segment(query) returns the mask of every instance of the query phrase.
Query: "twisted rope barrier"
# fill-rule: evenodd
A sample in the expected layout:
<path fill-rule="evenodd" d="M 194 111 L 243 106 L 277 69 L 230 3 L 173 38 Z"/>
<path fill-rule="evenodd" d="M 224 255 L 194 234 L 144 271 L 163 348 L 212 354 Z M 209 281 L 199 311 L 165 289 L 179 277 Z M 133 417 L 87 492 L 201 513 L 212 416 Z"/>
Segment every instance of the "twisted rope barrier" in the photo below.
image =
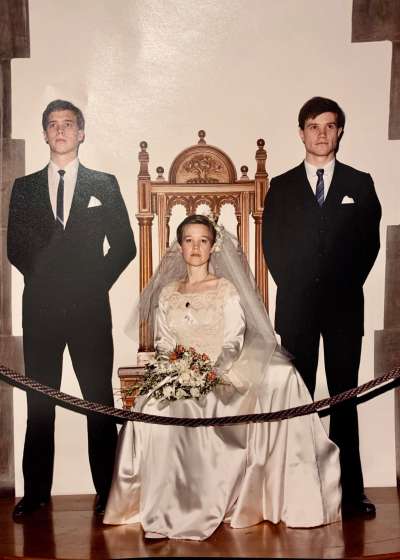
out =
<path fill-rule="evenodd" d="M 234 425 L 244 423 L 255 423 L 279 421 L 318 412 L 323 415 L 330 414 L 330 409 L 384 384 L 389 383 L 380 392 L 396 387 L 400 382 L 400 367 L 395 368 L 389 372 L 364 384 L 328 398 L 323 399 L 308 404 L 273 412 L 240 415 L 215 418 L 183 418 L 167 417 L 126 410 L 96 403 L 67 394 L 42 384 L 29 377 L 20 374 L 0 364 L 0 379 L 20 389 L 36 391 L 53 400 L 59 405 L 80 413 L 97 413 L 112 417 L 118 422 L 132 421 L 164 425 L 184 426 L 188 427 Z M 357 399 L 357 405 L 362 399 Z"/>

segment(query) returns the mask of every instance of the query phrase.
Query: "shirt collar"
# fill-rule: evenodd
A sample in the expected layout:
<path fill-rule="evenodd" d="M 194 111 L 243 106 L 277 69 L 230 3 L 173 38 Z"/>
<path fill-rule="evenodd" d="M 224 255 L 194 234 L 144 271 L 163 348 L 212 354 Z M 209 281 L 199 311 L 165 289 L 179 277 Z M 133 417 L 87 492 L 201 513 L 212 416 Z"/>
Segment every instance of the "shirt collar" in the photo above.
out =
<path fill-rule="evenodd" d="M 317 169 L 324 169 L 324 175 L 332 175 L 333 173 L 336 160 L 334 157 L 332 160 L 328 162 L 325 166 L 317 166 L 313 165 L 306 160 L 304 160 L 305 170 L 306 168 L 307 175 L 311 176 L 316 175 Z"/>
<path fill-rule="evenodd" d="M 70 162 L 64 167 L 62 168 L 56 164 L 56 163 L 51 160 L 50 159 L 49 166 L 50 169 L 55 175 L 60 169 L 64 169 L 66 173 L 68 173 L 71 175 L 76 175 L 78 170 L 79 164 L 79 160 L 77 156 L 75 159 Z"/>

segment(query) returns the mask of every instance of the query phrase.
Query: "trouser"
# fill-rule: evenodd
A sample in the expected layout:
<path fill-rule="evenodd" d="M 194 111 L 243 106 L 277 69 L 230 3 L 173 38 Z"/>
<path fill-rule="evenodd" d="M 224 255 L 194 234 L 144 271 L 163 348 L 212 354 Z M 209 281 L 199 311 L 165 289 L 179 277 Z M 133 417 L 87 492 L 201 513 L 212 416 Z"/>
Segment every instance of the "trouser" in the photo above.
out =
<path fill-rule="evenodd" d="M 328 389 L 331 396 L 358 386 L 358 373 L 361 351 L 362 338 L 360 334 L 315 331 L 311 333 L 280 333 L 282 344 L 294 357 L 294 363 L 302 377 L 311 395 L 314 396 L 318 360 L 320 335 L 322 335 L 324 350 L 325 369 Z M 329 437 L 340 449 L 341 478 L 343 497 L 343 501 L 350 501 L 359 499 L 363 493 L 363 479 L 359 448 L 358 417 L 354 400 L 350 400 L 334 408 L 330 417 L 330 428 Z"/>
<path fill-rule="evenodd" d="M 113 344 L 111 326 L 106 324 L 103 318 L 97 321 L 89 314 L 83 322 L 77 321 L 73 311 L 63 310 L 59 312 L 51 311 L 51 324 L 42 316 L 36 324 L 24 329 L 23 343 L 26 374 L 43 384 L 59 389 L 61 382 L 63 353 L 67 344 L 82 394 L 85 399 L 107 405 L 113 406 L 113 393 L 111 384 L 113 360 Z M 55 404 L 38 393 L 27 391 L 27 426 L 23 457 L 24 490 L 26 499 L 45 500 L 50 496 L 53 476 Z M 97 494 L 107 497 L 111 483 L 117 440 L 117 429 L 115 423 L 109 418 L 90 413 L 87 417 L 88 447 L 90 465 L 93 481 Z"/>

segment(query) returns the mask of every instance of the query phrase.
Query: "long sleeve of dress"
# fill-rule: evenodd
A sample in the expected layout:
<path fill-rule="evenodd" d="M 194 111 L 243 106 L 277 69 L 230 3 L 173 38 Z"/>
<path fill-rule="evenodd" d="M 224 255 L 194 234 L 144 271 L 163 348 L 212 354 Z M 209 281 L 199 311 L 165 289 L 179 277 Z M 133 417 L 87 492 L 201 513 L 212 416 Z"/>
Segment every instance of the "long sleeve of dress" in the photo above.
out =
<path fill-rule="evenodd" d="M 154 345 L 156 350 L 160 353 L 166 354 L 174 350 L 176 346 L 176 340 L 167 322 L 167 298 L 163 292 L 160 294 L 159 305 L 156 314 L 155 324 Z"/>
<path fill-rule="evenodd" d="M 223 312 L 224 316 L 224 330 L 223 345 L 220 353 L 215 363 L 219 375 L 223 375 L 229 372 L 233 364 L 239 357 L 243 347 L 246 325 L 244 312 L 241 306 L 239 295 L 235 288 L 230 284 L 225 291 L 224 298 Z"/>

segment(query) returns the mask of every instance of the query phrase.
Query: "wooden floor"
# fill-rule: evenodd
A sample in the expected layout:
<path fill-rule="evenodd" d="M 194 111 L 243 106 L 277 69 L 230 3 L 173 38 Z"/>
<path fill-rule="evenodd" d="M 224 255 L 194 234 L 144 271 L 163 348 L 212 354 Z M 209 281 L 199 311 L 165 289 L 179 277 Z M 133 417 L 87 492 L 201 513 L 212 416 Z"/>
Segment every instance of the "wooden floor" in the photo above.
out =
<path fill-rule="evenodd" d="M 22 524 L 15 523 L 10 519 L 15 500 L 5 499 L 0 500 L 0 560 L 8 560 L 16 558 L 35 559 L 115 559 L 151 557 L 196 557 L 315 558 L 391 558 L 400 558 L 400 499 L 396 488 L 370 488 L 367 494 L 377 505 L 377 517 L 371 520 L 355 518 L 327 526 L 313 529 L 288 529 L 282 524 L 276 525 L 265 523 L 239 531 L 222 525 L 209 540 L 199 542 L 163 540 L 154 542 L 145 540 L 139 524 L 120 526 L 105 526 L 92 514 L 93 496 L 54 496 L 50 507 L 34 514 Z"/>

